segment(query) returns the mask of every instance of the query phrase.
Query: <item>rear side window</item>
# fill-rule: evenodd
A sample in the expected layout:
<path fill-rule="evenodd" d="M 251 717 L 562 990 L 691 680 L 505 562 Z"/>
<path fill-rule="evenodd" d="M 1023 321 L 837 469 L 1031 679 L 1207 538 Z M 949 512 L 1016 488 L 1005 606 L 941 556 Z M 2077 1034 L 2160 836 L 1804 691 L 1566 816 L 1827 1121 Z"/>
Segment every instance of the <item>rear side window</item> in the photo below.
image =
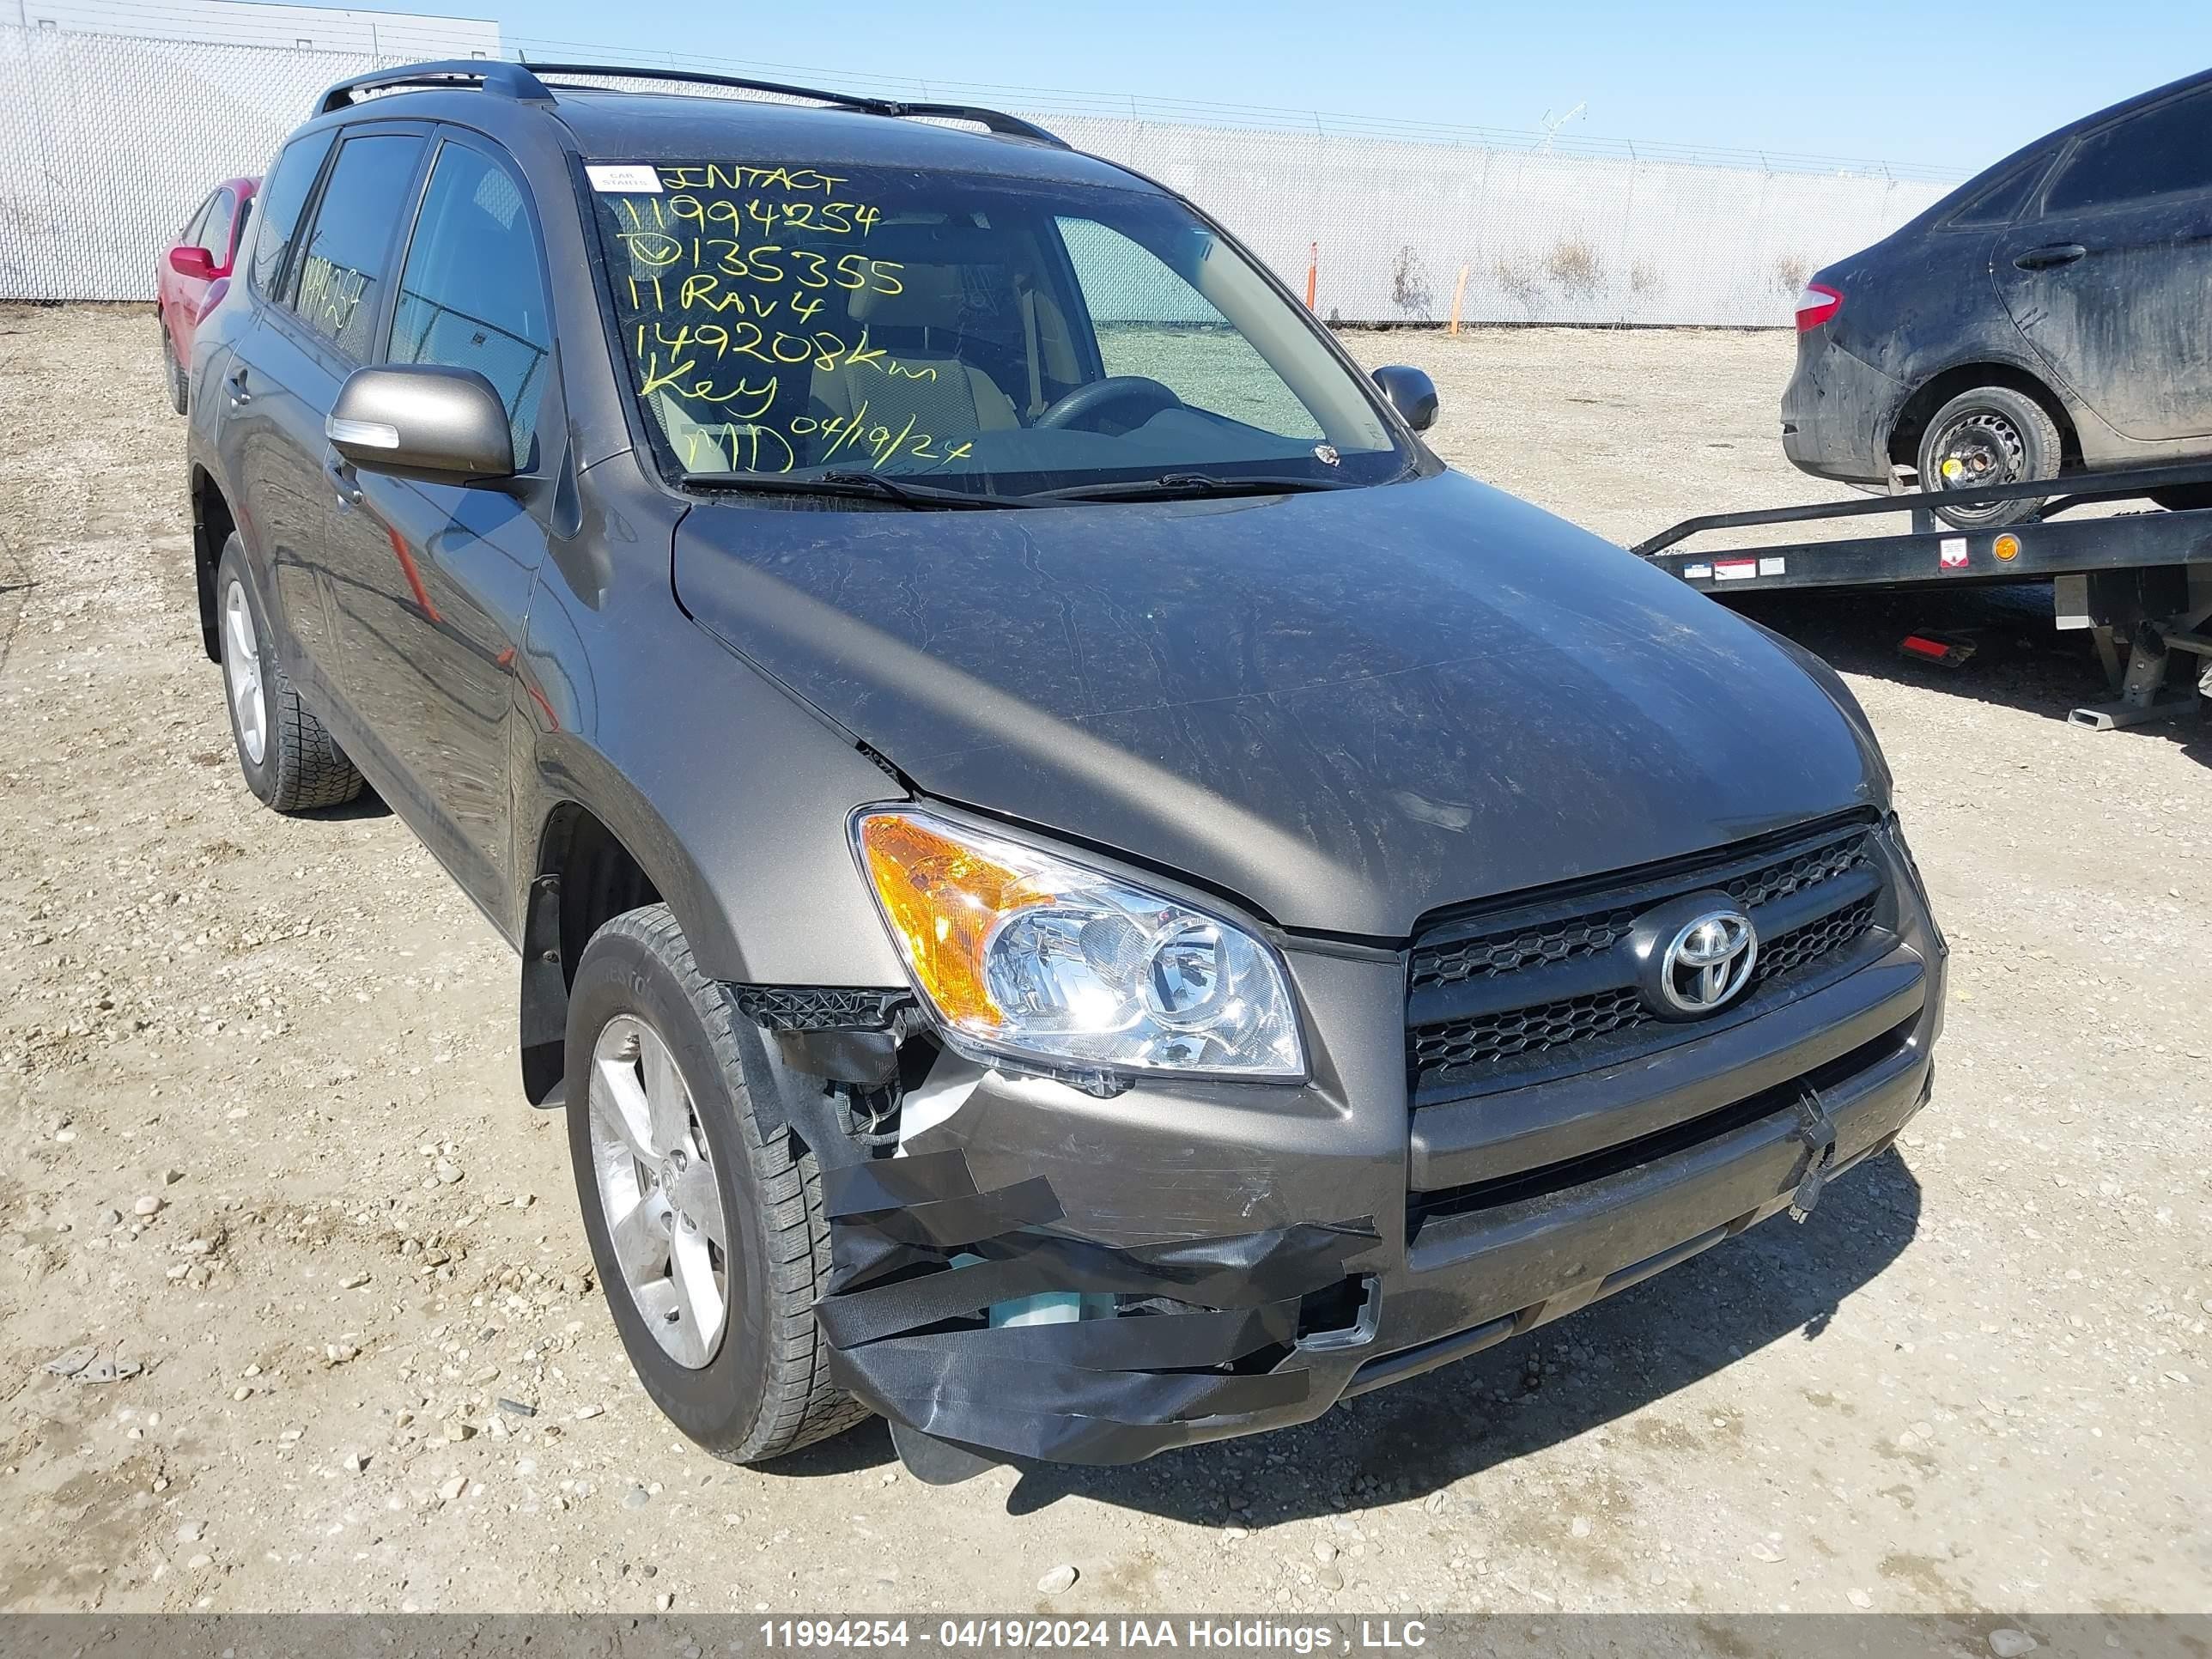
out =
<path fill-rule="evenodd" d="M 394 227 L 403 222 L 425 140 L 412 134 L 371 134 L 349 138 L 340 148 L 319 205 L 292 287 L 291 304 L 307 325 L 349 358 L 360 362 L 368 358 L 392 252 Z"/>
<path fill-rule="evenodd" d="M 1980 194 L 1954 212 L 1948 222 L 1954 227 L 1996 227 L 2011 224 L 2049 166 L 2047 155 L 1985 189 Z"/>
<path fill-rule="evenodd" d="M 512 176 L 486 155 L 449 143 L 438 154 L 403 270 L 389 352 L 390 362 L 474 369 L 484 374 L 499 393 L 510 417 L 518 466 L 528 466 L 550 358 L 551 331 L 535 234 L 519 187 Z"/>
<path fill-rule="evenodd" d="M 261 228 L 255 244 L 250 279 L 256 290 L 269 294 L 283 268 L 307 198 L 334 136 L 328 131 L 300 138 L 286 147 L 268 175 L 267 185 L 259 197 Z"/>
<path fill-rule="evenodd" d="M 2197 93 L 2130 117 L 2082 138 L 2064 164 L 2045 198 L 2045 213 L 2093 208 L 2177 195 L 2212 186 L 2212 94 Z"/>

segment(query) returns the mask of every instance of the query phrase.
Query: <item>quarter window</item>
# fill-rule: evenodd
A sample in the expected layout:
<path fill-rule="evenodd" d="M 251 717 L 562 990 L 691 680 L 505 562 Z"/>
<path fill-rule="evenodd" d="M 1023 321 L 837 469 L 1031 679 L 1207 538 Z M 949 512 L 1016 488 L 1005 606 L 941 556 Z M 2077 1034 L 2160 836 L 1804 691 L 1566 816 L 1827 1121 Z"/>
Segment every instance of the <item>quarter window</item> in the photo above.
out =
<path fill-rule="evenodd" d="M 483 374 L 501 396 L 510 418 L 518 465 L 527 468 L 550 359 L 551 328 L 534 232 L 519 185 L 504 168 L 475 149 L 448 143 L 439 152 L 404 268 L 389 350 L 390 362 L 473 369 Z"/>
<path fill-rule="evenodd" d="M 332 133 L 325 132 L 305 137 L 287 146 L 270 173 L 266 187 L 261 194 L 260 230 L 256 240 L 251 270 L 252 284 L 258 291 L 273 294 L 297 230 L 301 213 L 332 140 Z"/>
<path fill-rule="evenodd" d="M 2212 186 L 2212 94 L 2200 93 L 2176 100 L 2126 118 L 2082 138 L 2047 192 L 2045 213 L 2093 208 L 2177 195 Z"/>
<path fill-rule="evenodd" d="M 1948 222 L 1954 227 L 1993 227 L 2010 225 L 2048 167 L 2048 156 L 2014 172 L 1954 212 Z"/>
<path fill-rule="evenodd" d="M 387 276 L 394 226 L 402 221 L 425 141 L 415 135 L 372 134 L 347 139 L 336 158 L 291 289 L 291 304 L 308 326 L 353 361 L 367 361 Z"/>

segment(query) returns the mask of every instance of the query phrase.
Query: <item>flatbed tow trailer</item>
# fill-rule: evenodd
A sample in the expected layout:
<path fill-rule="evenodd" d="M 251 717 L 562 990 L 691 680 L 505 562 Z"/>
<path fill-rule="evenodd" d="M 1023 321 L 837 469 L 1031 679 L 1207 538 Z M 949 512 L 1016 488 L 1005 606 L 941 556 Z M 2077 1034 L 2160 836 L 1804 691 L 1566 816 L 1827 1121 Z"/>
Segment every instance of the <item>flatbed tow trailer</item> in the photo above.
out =
<path fill-rule="evenodd" d="M 1948 491 L 1920 491 L 1696 517 L 1677 524 L 1629 550 L 1699 589 L 1723 596 L 1823 587 L 1893 589 L 2053 580 L 2057 627 L 2090 631 L 2116 697 L 2071 711 L 2073 723 L 2106 731 L 2196 712 L 2197 694 L 2166 695 L 2173 666 L 2193 657 L 2201 693 L 2212 697 L 2212 639 L 2203 629 L 2212 613 L 2212 506 L 2173 511 L 2147 504 L 2150 493 L 2193 489 L 2212 504 L 2212 463 L 2196 463 Z M 1899 514 L 1910 514 L 1909 532 L 1693 552 L 1680 544 L 1705 532 Z M 1932 509 L 2049 495 L 2055 487 L 2065 489 L 2033 520 L 2004 527 L 1957 529 L 1938 522 Z M 2145 500 L 2146 510 L 2112 516 L 2057 520 L 2085 504 Z"/>

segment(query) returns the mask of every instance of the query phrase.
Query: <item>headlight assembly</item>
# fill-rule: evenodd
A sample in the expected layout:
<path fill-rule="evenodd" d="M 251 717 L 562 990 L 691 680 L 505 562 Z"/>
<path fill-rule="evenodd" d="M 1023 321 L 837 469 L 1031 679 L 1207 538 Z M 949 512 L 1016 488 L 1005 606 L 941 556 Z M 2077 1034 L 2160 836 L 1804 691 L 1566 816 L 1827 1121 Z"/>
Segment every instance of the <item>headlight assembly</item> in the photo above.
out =
<path fill-rule="evenodd" d="M 1223 919 L 1035 848 L 910 809 L 887 809 L 858 813 L 852 822 L 854 849 L 915 987 L 951 1045 L 985 1062 L 1003 1057 L 1044 1069 L 1302 1081 L 1307 1067 L 1285 971 L 1269 946 Z"/>

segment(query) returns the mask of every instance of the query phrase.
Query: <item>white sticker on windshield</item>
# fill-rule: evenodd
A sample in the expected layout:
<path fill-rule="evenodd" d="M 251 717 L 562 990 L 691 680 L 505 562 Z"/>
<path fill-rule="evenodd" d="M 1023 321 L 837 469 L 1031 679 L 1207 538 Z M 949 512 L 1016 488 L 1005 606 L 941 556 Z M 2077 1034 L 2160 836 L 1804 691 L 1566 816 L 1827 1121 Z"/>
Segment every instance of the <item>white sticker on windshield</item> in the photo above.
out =
<path fill-rule="evenodd" d="M 656 168 L 648 165 L 587 165 L 586 169 L 589 181 L 596 191 L 609 193 L 661 193 L 662 187 Z"/>

